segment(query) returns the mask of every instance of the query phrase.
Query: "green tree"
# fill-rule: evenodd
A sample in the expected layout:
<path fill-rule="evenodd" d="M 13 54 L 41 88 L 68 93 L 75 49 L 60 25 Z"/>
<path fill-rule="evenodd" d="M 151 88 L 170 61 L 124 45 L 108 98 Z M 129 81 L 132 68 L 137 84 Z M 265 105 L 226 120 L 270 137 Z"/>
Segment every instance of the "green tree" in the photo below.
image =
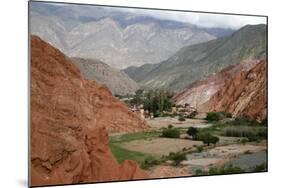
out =
<path fill-rule="evenodd" d="M 207 144 L 209 146 L 211 144 L 216 144 L 219 140 L 219 138 L 210 134 L 211 133 L 206 133 L 202 135 L 201 138 L 204 144 Z"/>
<path fill-rule="evenodd" d="M 191 136 L 192 136 L 193 139 L 197 134 L 198 132 L 198 129 L 194 127 L 190 127 L 187 131 L 187 134 Z"/>

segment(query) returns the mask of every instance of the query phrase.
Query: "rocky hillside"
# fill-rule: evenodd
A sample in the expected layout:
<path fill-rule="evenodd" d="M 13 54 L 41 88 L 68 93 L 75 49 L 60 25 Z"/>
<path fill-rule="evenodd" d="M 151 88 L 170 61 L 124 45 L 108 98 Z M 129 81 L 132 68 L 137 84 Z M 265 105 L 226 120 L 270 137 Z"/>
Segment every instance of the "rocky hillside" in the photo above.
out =
<path fill-rule="evenodd" d="M 143 130 L 147 128 L 140 118 L 131 112 L 125 105 L 113 97 L 107 88 L 99 85 L 95 82 L 84 79 L 79 70 L 71 62 L 67 57 L 58 50 L 35 36 L 31 36 L 31 126 L 30 132 L 31 152 L 30 156 L 31 164 L 31 185 L 34 186 L 54 184 L 68 184 L 86 182 L 91 182 L 135 179 L 147 177 L 146 173 L 139 168 L 136 163 L 126 160 L 123 164 L 119 165 L 113 156 L 108 145 L 108 130 L 113 132 Z"/>
<path fill-rule="evenodd" d="M 221 71 L 215 74 L 210 75 L 207 79 L 196 81 L 190 85 L 182 91 L 178 93 L 174 96 L 174 99 L 177 105 L 183 105 L 188 104 L 192 107 L 197 108 L 206 102 L 210 100 L 210 98 L 216 94 L 225 84 L 227 81 L 231 80 L 234 76 L 242 71 L 247 71 L 254 67 L 254 66 L 261 61 L 258 60 L 247 60 L 235 65 L 231 65 L 227 67 Z"/>
<path fill-rule="evenodd" d="M 190 24 L 174 21 L 157 19 L 152 17 L 143 15 L 136 12 L 125 11 L 126 9 L 102 7 L 98 6 L 77 6 L 73 5 L 63 6 L 53 6 L 49 4 L 38 2 L 31 2 L 30 14 L 31 24 L 31 33 L 35 34 L 58 48 L 67 55 L 71 57 L 96 58 L 115 68 L 122 69 L 131 66 L 140 66 L 148 63 L 152 64 L 160 62 L 168 58 L 182 47 L 207 41 L 217 38 L 214 36 L 224 35 L 232 32 L 230 31 L 221 29 L 220 31 L 200 28 Z"/>
<path fill-rule="evenodd" d="M 223 111 L 232 113 L 234 117 L 240 116 L 244 116 L 248 117 L 253 118 L 260 121 L 267 117 L 267 67 L 267 62 L 264 60 L 262 60 L 249 70 L 243 70 L 238 72 L 231 77 L 219 90 L 219 91 L 206 102 L 199 107 L 199 111 Z"/>
<path fill-rule="evenodd" d="M 168 89 L 176 91 L 180 91 L 187 87 L 192 83 L 198 80 L 206 79 L 210 75 L 220 71 L 230 65 L 237 64 L 244 60 L 259 59 L 265 57 L 266 51 L 266 25 L 260 24 L 262 25 L 249 25 L 245 26 L 231 35 L 226 37 L 199 44 L 186 47 L 183 48 L 167 60 L 155 65 L 148 65 L 137 68 L 129 68 L 124 71 L 133 79 L 134 79 L 143 87 L 149 89 Z"/>
<path fill-rule="evenodd" d="M 113 94 L 124 95 L 129 94 L 133 94 L 139 88 L 137 83 L 133 80 L 125 73 L 124 72 L 117 69 L 111 67 L 105 63 L 98 60 L 91 59 L 77 58 L 71 58 L 71 60 L 80 70 L 85 78 L 89 80 L 94 80 L 101 84 L 105 85 L 110 89 Z"/>

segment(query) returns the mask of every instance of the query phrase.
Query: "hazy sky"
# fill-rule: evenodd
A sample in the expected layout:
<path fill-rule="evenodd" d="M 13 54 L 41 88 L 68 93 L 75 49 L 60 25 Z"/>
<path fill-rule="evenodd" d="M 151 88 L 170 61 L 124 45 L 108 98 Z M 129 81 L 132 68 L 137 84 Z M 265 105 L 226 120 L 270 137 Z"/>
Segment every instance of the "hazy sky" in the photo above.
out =
<path fill-rule="evenodd" d="M 245 25 L 250 24 L 266 24 L 266 18 L 264 17 L 249 16 L 233 15 L 217 14 L 201 13 L 189 12 L 167 11 L 153 10 L 133 9 L 124 9 L 124 10 L 141 14 L 148 15 L 158 18 L 163 19 L 173 20 L 183 22 L 187 22 L 198 26 L 205 27 L 215 27 L 226 28 L 237 29 Z"/>
<path fill-rule="evenodd" d="M 189 12 L 169 11 L 157 10 L 141 9 L 123 8 L 107 7 L 107 9 L 117 10 L 139 14 L 152 16 L 153 17 L 161 19 L 173 20 L 177 21 L 190 23 L 201 27 L 216 27 L 223 28 L 238 29 L 243 26 L 249 24 L 266 24 L 266 18 L 264 17 L 249 16 L 233 15 L 218 14 L 202 13 Z M 53 3 L 49 3 L 53 5 L 64 6 L 65 6 L 65 4 Z M 84 5 L 83 7 L 84 7 L 90 8 L 94 6 Z M 69 6 L 78 6 L 76 5 L 66 5 Z M 81 7 L 83 6 L 79 5 L 77 5 Z"/>

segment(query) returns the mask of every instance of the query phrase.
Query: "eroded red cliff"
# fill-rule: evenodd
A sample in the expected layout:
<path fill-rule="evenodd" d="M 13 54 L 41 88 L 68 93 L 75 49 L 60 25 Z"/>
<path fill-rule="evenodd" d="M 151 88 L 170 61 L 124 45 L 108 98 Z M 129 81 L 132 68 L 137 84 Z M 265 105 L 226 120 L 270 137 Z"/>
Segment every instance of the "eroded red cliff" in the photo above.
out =
<path fill-rule="evenodd" d="M 215 74 L 211 75 L 207 78 L 206 79 L 197 81 L 190 85 L 185 89 L 174 96 L 175 101 L 177 105 L 183 105 L 188 104 L 193 107 L 197 108 L 201 105 L 210 100 L 210 98 L 216 94 L 224 85 L 227 81 L 231 80 L 233 76 L 242 71 L 246 71 L 250 69 L 258 63 L 258 60 L 248 60 L 236 65 L 231 65 L 223 69 L 219 72 Z"/>
<path fill-rule="evenodd" d="M 106 181 L 137 179 L 147 178 L 146 173 L 138 167 L 137 163 L 130 161 L 126 161 L 120 166 L 113 156 L 108 146 L 108 130 L 114 132 L 128 132 L 148 129 L 138 116 L 132 113 L 125 105 L 112 96 L 109 90 L 105 87 L 84 79 L 77 68 L 73 65 L 67 57 L 58 50 L 42 40 L 38 37 L 32 35 L 31 40 L 31 145 L 31 185 L 68 184 L 74 183 Z"/>
<path fill-rule="evenodd" d="M 199 107 L 199 111 L 223 111 L 232 113 L 235 118 L 241 116 L 255 119 L 260 121 L 266 118 L 267 114 L 267 84 L 266 71 L 267 61 L 263 60 L 258 62 L 254 67 L 248 70 L 243 70 L 238 72 L 231 77 L 220 89 L 210 100 L 203 104 Z"/>

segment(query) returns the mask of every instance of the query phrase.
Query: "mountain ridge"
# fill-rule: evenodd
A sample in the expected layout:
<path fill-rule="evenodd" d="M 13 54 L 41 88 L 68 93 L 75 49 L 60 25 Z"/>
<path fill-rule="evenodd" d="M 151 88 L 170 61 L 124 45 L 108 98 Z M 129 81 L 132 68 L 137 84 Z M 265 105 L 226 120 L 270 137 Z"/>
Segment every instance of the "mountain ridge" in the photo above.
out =
<path fill-rule="evenodd" d="M 76 57 L 72 57 L 71 60 L 80 70 L 86 79 L 90 80 L 94 80 L 99 83 L 105 85 L 110 89 L 113 94 L 121 95 L 134 94 L 137 89 L 139 89 L 139 87 L 137 83 L 133 80 L 125 73 L 121 70 L 116 69 L 111 67 L 105 63 L 101 61 L 94 59 L 88 59 Z"/>
<path fill-rule="evenodd" d="M 237 64 L 242 61 L 248 59 L 259 59 L 266 56 L 266 25 L 262 24 L 257 25 L 248 25 L 235 32 L 229 36 L 194 45 L 181 48 L 181 49 L 172 56 L 166 60 L 157 64 L 157 66 L 153 65 L 147 65 L 146 69 L 142 70 L 143 67 L 133 68 L 129 68 L 124 70 L 129 76 L 140 84 L 140 86 L 146 89 L 165 89 L 179 91 L 185 88 L 190 84 L 197 80 L 205 79 L 211 74 L 215 73 L 232 64 Z M 138 72 L 143 75 L 138 76 Z"/>
<path fill-rule="evenodd" d="M 149 63 L 155 64 L 166 59 L 182 47 L 211 40 L 224 35 L 229 35 L 232 31 L 216 28 L 211 29 L 205 28 L 201 28 L 191 24 L 169 20 L 163 20 L 135 13 L 121 11 L 116 8 L 98 7 L 93 6 L 89 7 L 66 6 L 52 7 L 33 2 L 31 5 L 31 33 L 35 34 L 57 47 L 67 55 L 72 57 L 95 58 L 105 62 L 112 67 L 123 69 L 130 66 L 138 66 Z M 105 20 L 111 20 L 111 23 L 105 22 Z"/>

